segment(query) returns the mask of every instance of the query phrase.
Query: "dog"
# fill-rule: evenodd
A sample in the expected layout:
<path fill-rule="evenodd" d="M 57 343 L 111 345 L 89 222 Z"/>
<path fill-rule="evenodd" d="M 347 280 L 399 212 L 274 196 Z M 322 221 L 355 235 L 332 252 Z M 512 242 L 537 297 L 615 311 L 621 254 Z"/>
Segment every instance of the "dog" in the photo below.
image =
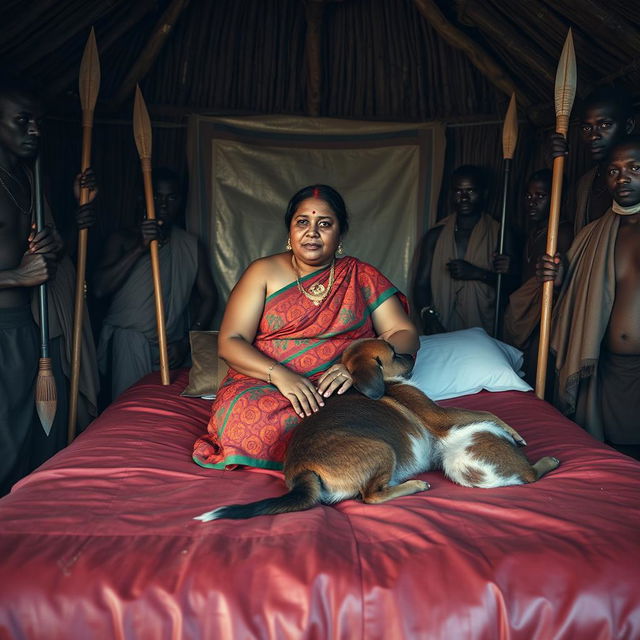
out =
<path fill-rule="evenodd" d="M 205 522 L 217 519 L 243 519 L 261 515 L 284 513 L 308 509 L 320 503 L 333 504 L 359 495 L 365 503 L 373 504 L 427 490 L 430 485 L 413 477 L 429 470 L 440 469 L 455 483 L 469 487 L 490 488 L 534 482 L 560 464 L 556 458 L 547 455 L 532 465 L 518 447 L 527 444 L 515 430 L 491 413 L 461 409 L 440 407 L 406 379 L 413 367 L 413 357 L 395 352 L 391 343 L 378 339 L 364 339 L 349 345 L 341 360 L 353 378 L 355 391 L 330 397 L 322 410 L 302 420 L 293 433 L 284 461 L 284 476 L 289 492 L 280 497 L 267 499 L 244 505 L 223 506 L 194 518 Z"/>

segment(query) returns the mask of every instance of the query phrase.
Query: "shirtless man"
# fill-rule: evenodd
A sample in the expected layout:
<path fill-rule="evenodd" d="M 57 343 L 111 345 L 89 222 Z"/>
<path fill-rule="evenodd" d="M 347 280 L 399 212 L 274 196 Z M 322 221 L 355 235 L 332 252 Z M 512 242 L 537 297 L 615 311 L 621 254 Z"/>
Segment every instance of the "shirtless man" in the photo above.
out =
<path fill-rule="evenodd" d="M 469 165 L 460 167 L 454 172 L 451 193 L 454 213 L 440 221 L 428 231 L 422 243 L 413 291 L 414 306 L 419 311 L 422 331 L 427 334 L 468 328 L 476 326 L 484 327 L 488 333 L 492 333 L 495 313 L 495 290 L 498 270 L 506 276 L 504 284 L 508 288 L 513 277 L 509 256 L 512 252 L 513 240 L 509 233 L 505 234 L 505 252 L 503 256 L 496 256 L 500 227 L 499 223 L 485 212 L 487 186 L 483 171 L 478 167 Z"/>
<path fill-rule="evenodd" d="M 153 171 L 156 220 L 143 220 L 139 227 L 116 232 L 108 239 L 104 254 L 95 272 L 94 293 L 98 298 L 112 297 L 100 338 L 98 351 L 101 373 L 111 380 L 111 393 L 114 398 L 143 376 L 158 368 L 159 358 L 157 331 L 149 248 L 152 240 L 158 240 L 162 288 L 164 300 L 169 362 L 171 369 L 187 365 L 189 352 L 188 331 L 209 329 L 217 304 L 217 291 L 212 277 L 206 252 L 197 237 L 180 228 L 176 223 L 182 214 L 184 200 L 178 177 L 172 170 L 161 168 Z M 186 321 L 192 299 L 197 299 L 190 322 Z"/>
<path fill-rule="evenodd" d="M 33 196 L 32 178 L 28 164 L 37 154 L 39 141 L 42 110 L 36 100 L 17 85 L 3 80 L 0 91 L 0 495 L 7 493 L 14 482 L 30 471 L 31 443 L 34 430 L 39 428 L 34 401 L 34 387 L 37 374 L 39 355 L 39 334 L 31 312 L 32 288 L 51 279 L 55 272 L 57 255 L 61 249 L 59 238 L 49 227 L 36 234 L 32 226 Z"/>
<path fill-rule="evenodd" d="M 583 229 L 574 241 L 567 255 L 566 268 L 558 253 L 554 258 L 544 255 L 538 266 L 538 276 L 541 281 L 553 279 L 556 286 L 563 284 L 554 313 L 551 346 L 556 353 L 559 378 L 558 398 L 562 409 L 569 413 L 575 412 L 575 419 L 595 436 L 636 457 L 640 456 L 640 428 L 638 420 L 640 413 L 640 137 L 634 135 L 612 146 L 606 165 L 605 175 L 608 189 L 614 200 L 613 205 L 603 216 Z"/>
<path fill-rule="evenodd" d="M 594 166 L 578 180 L 575 191 L 574 235 L 587 224 L 601 217 L 611 206 L 612 200 L 606 184 L 605 163 L 612 146 L 632 132 L 635 125 L 633 103 L 629 94 L 620 88 L 602 87 L 593 91 L 584 101 L 582 107 L 580 129 L 582 140 L 589 152 Z M 552 156 L 567 154 L 567 142 L 561 134 L 552 134 Z"/>

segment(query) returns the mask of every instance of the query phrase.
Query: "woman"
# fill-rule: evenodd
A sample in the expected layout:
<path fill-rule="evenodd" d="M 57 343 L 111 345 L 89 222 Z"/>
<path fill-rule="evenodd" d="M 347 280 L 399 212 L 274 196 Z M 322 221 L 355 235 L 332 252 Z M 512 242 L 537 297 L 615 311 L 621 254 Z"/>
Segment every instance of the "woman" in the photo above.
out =
<path fill-rule="evenodd" d="M 378 336 L 391 342 L 398 352 L 415 354 L 419 346 L 416 329 L 407 316 L 405 297 L 376 269 L 352 257 L 336 258 L 342 251 L 341 238 L 348 228 L 348 217 L 343 199 L 332 187 L 312 184 L 294 195 L 287 208 L 285 223 L 289 231 L 287 251 L 257 260 L 249 266 L 230 294 L 219 334 L 219 354 L 230 367 L 213 405 L 207 435 L 195 441 L 193 457 L 197 463 L 205 467 L 222 468 L 239 464 L 281 470 L 286 445 L 293 429 L 303 417 L 320 410 L 331 393 L 343 393 L 353 384 L 350 375 L 340 361 L 342 351 L 355 339 Z"/>

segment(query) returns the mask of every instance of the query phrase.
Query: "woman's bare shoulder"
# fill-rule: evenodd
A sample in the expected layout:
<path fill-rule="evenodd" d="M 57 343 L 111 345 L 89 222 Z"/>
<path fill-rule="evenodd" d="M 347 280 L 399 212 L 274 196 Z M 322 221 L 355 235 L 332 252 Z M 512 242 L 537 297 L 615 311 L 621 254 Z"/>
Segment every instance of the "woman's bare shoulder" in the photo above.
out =
<path fill-rule="evenodd" d="M 290 254 L 288 253 L 281 253 L 260 258 L 253 261 L 247 268 L 240 279 L 249 284 L 264 286 L 267 291 L 267 295 L 292 281 L 293 277 Z"/>

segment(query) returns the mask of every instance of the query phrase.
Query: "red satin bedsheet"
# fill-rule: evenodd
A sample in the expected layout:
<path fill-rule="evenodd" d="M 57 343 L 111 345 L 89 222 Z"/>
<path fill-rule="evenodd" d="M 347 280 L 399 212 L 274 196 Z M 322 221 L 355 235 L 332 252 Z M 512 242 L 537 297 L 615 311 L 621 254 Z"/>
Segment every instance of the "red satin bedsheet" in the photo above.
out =
<path fill-rule="evenodd" d="M 0 503 L 0 639 L 92 640 L 97 639 L 334 639 L 525 640 L 640 639 L 640 464 L 598 443 L 529 392 L 480 393 L 443 403 L 492 411 L 518 429 L 529 442 L 526 452 L 532 460 L 549 453 L 561 459 L 561 467 L 533 485 L 490 490 L 468 489 L 454 485 L 437 472 L 423 475 L 432 484 L 429 491 L 372 507 L 352 500 L 295 514 L 202 524 L 192 517 L 221 504 L 249 501 L 283 492 L 280 473 L 253 470 L 219 471 L 200 468 L 190 459 L 193 440 L 206 429 L 209 402 L 177 395 L 187 382 L 184 370 L 170 387 L 159 387 L 157 375 L 148 377 L 126 393 L 66 449 L 20 483 Z"/>

